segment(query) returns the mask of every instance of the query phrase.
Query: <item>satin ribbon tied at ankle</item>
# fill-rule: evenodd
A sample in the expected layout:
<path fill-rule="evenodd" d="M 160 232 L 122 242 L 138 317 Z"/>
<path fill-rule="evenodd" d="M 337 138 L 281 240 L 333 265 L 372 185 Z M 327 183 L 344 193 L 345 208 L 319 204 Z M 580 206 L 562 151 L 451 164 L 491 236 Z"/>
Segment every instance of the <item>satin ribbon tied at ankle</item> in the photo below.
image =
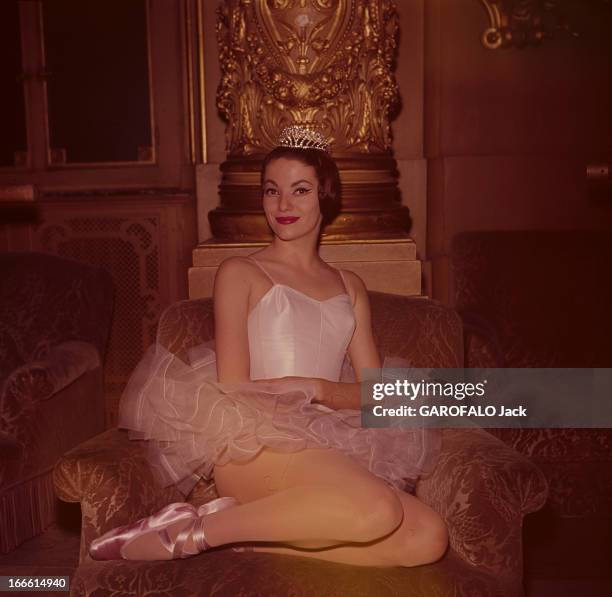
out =
<path fill-rule="evenodd" d="M 193 505 L 186 503 L 174 503 L 167 506 L 155 514 L 131 524 L 114 529 L 93 541 L 90 547 L 90 554 L 93 559 L 100 560 L 125 559 L 123 555 L 123 549 L 137 537 L 152 532 L 157 532 L 160 541 L 166 550 L 172 554 L 172 558 L 182 558 L 191 556 L 210 547 L 205 538 L 202 521 L 205 516 L 229 507 L 238 505 L 238 501 L 231 497 L 223 497 L 204 504 L 197 509 Z M 186 519 L 192 520 L 181 530 L 174 541 L 170 537 L 167 531 L 168 527 L 177 522 Z M 192 533 L 194 542 L 197 552 L 187 552 L 184 548 L 186 542 Z"/>

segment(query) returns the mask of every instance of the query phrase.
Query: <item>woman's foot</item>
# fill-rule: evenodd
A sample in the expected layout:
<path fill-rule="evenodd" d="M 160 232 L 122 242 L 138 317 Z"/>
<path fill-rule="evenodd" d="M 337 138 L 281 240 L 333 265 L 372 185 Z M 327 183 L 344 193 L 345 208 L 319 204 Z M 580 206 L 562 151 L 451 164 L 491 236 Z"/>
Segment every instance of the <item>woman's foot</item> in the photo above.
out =
<path fill-rule="evenodd" d="M 231 497 L 222 497 L 207 503 L 198 508 L 186 503 L 176 503 L 168 505 L 157 513 L 132 524 L 114 529 L 93 541 L 90 547 L 90 554 L 93 559 L 102 560 L 120 559 L 137 560 L 164 560 L 189 557 L 202 551 L 209 547 L 205 539 L 202 521 L 206 515 L 237 505 L 238 501 Z"/>

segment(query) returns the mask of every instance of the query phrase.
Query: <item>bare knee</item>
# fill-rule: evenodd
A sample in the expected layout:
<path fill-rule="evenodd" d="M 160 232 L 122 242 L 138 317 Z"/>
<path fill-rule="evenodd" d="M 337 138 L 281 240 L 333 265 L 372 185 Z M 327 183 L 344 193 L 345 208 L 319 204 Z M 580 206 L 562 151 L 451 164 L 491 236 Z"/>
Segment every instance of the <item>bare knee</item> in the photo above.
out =
<path fill-rule="evenodd" d="M 399 527 L 403 518 L 403 510 L 401 502 L 392 489 L 382 486 L 362 494 L 357 504 L 355 516 L 355 529 L 358 535 L 355 540 L 362 542 L 372 541 L 388 535 Z"/>
<path fill-rule="evenodd" d="M 448 531 L 446 525 L 440 516 L 436 514 L 429 522 L 423 530 L 423 564 L 433 563 L 441 559 L 447 551 L 448 545 Z"/>
<path fill-rule="evenodd" d="M 447 551 L 448 545 L 448 533 L 446 525 L 440 516 L 431 510 L 431 513 L 418 522 L 414 527 L 404 534 L 404 549 L 401 550 L 400 560 L 399 564 L 402 566 L 415 566 L 433 563 L 441 559 Z"/>

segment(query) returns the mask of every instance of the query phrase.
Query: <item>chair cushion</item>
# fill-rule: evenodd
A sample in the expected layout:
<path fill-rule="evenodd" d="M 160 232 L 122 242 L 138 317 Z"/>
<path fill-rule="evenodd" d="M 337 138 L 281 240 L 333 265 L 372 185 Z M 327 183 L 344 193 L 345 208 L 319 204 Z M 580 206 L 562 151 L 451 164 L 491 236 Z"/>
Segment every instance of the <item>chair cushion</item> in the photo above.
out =
<path fill-rule="evenodd" d="M 455 597 L 460 594 L 475 597 L 519 597 L 517 587 L 510 588 L 497 578 L 468 565 L 451 552 L 441 561 L 435 564 L 409 568 L 390 568 L 358 567 L 314 560 L 309 558 L 260 553 L 237 553 L 228 548 L 214 550 L 186 560 L 166 562 L 94 562 L 90 560 L 81 564 L 71 582 L 71 589 L 75 595 L 111 594 L 132 595 L 154 594 L 181 597 L 196 595 L 234 595 L 276 597 L 327 597 L 331 595 L 370 597 L 422 597 L 429 594 L 438 597 Z"/>

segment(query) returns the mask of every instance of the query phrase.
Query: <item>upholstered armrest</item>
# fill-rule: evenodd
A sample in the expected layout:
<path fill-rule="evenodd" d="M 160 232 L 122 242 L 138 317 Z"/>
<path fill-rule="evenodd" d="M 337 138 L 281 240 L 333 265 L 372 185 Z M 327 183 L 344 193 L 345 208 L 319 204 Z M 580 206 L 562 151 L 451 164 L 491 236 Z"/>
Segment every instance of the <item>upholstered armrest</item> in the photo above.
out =
<path fill-rule="evenodd" d="M 86 379 L 90 371 L 99 370 L 101 364 L 97 349 L 89 343 L 77 341 L 68 341 L 52 347 L 42 359 L 29 362 L 14 370 L 7 378 L 1 388 L 0 395 L 0 432 L 13 439 L 23 449 L 23 459 L 30 461 L 38 446 L 44 451 L 44 447 L 40 446 L 41 430 L 48 427 L 48 411 L 60 410 L 64 408 L 61 396 L 68 386 L 75 390 L 71 385 L 82 377 L 83 400 L 90 400 L 93 379 Z M 60 404 L 45 404 L 55 397 Z M 90 409 L 97 410 L 96 406 L 92 404 Z"/>
<path fill-rule="evenodd" d="M 54 472 L 54 484 L 58 498 L 68 502 L 80 502 L 82 514 L 81 549 L 81 560 L 86 554 L 86 550 L 93 539 L 114 527 L 131 522 L 154 512 L 170 502 L 185 500 L 174 487 L 163 489 L 156 481 L 147 460 L 146 449 L 142 443 L 128 440 L 127 432 L 116 429 L 111 429 L 83 443 L 66 453 L 57 463 Z"/>
<path fill-rule="evenodd" d="M 542 507 L 547 497 L 548 487 L 543 473 L 526 458 L 482 429 L 445 429 L 443 433 L 442 450 L 437 466 L 431 475 L 421 480 L 417 486 L 417 495 L 436 510 L 445 520 L 448 526 L 450 543 L 454 551 L 467 563 L 494 574 L 502 580 L 506 576 L 509 582 L 522 572 L 522 555 L 521 532 L 523 516 Z"/>
<path fill-rule="evenodd" d="M 70 384 L 87 371 L 95 369 L 101 365 L 100 359 L 97 349 L 89 343 L 78 341 L 67 341 L 52 347 L 47 353 L 43 359 L 32 361 L 21 366 L 10 374 L 3 385 L 2 398 L 0 402 L 0 416 L 7 421 L 14 420 L 18 411 L 26 408 L 28 404 L 49 398 Z M 9 427 L 15 427 L 13 422 Z"/>
<path fill-rule="evenodd" d="M 468 311 L 462 311 L 460 314 L 463 326 L 464 342 L 465 366 L 471 368 L 501 368 L 506 367 L 503 350 L 496 330 L 492 323 L 485 318 L 475 313 Z"/>
<path fill-rule="evenodd" d="M 24 451 L 23 447 L 15 438 L 8 434 L 0 431 L 0 488 L 7 484 L 9 479 L 14 479 L 22 467 L 23 455 Z"/>
<path fill-rule="evenodd" d="M 166 308 L 160 317 L 157 333 L 157 342 L 171 352 L 181 355 L 195 346 L 212 340 L 214 336 L 214 315 L 213 302 L 211 298 L 205 298 L 180 301 L 172 304 Z"/>

